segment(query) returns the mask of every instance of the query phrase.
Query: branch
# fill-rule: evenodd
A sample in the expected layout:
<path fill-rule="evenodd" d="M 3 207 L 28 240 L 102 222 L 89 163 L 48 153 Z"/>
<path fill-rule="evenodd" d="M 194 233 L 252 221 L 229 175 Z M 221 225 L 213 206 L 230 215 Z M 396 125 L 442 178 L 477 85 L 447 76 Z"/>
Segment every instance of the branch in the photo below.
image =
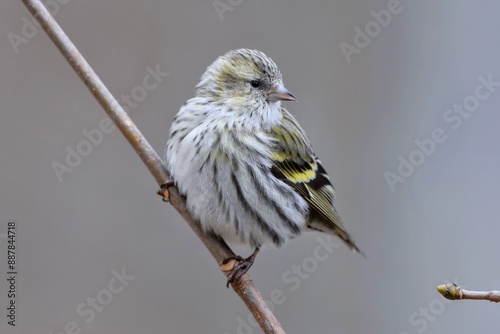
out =
<path fill-rule="evenodd" d="M 452 300 L 461 300 L 465 299 L 482 300 L 487 300 L 491 302 L 500 302 L 500 291 L 492 290 L 494 291 L 472 291 L 463 289 L 459 286 L 454 283 L 450 283 L 437 286 L 438 292 L 442 294 L 446 298 Z"/>
<path fill-rule="evenodd" d="M 51 15 L 39 0 L 22 0 L 26 7 L 40 24 L 59 50 L 122 133 L 146 165 L 159 185 L 164 184 L 169 180 L 169 176 L 160 158 L 113 96 Z M 249 274 L 244 274 L 240 279 L 231 283 L 234 290 L 244 302 L 261 327 L 264 333 L 281 334 L 285 333 L 281 326 L 264 301 L 260 293 L 251 280 Z M 232 268 L 221 267 L 222 261 L 234 254 L 225 242 L 212 235 L 206 235 L 190 215 L 186 208 L 184 199 L 179 194 L 176 188 L 172 186 L 169 190 L 171 204 L 181 215 L 201 240 L 218 263 L 222 272 L 227 276 Z"/>

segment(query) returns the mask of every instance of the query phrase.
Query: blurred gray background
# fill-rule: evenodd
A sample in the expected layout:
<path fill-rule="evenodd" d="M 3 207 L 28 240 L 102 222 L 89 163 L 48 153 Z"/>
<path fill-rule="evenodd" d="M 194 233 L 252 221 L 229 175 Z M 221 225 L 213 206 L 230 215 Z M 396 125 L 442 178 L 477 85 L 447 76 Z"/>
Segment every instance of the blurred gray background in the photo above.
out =
<path fill-rule="evenodd" d="M 265 298 L 270 300 L 287 333 L 498 333 L 498 305 L 469 301 L 444 303 L 434 286 L 454 281 L 468 288 L 482 290 L 500 289 L 499 246 L 499 172 L 500 82 L 499 1 L 414 0 L 338 1 L 251 1 L 247 0 L 193 1 L 50 1 L 55 17 L 113 93 L 129 108 L 129 114 L 156 150 L 162 155 L 171 121 L 182 104 L 194 94 L 194 87 L 206 67 L 227 50 L 243 47 L 260 49 L 274 59 L 283 73 L 285 84 L 299 100 L 287 106 L 306 130 L 336 187 L 338 208 L 351 234 L 368 257 L 367 261 L 334 241 L 332 248 L 324 249 L 325 237 L 315 233 L 306 234 L 280 249 L 268 248 L 260 253 L 250 273 Z M 0 3 L 0 333 L 259 333 L 241 300 L 225 286 L 225 280 L 213 259 L 174 209 L 160 201 L 153 178 L 118 130 L 101 127 L 105 114 L 43 32 L 32 24 L 33 20 L 20 1 L 7 0 Z M 18 308 L 16 328 L 7 325 L 7 221 L 17 221 L 18 255 Z M 155 81 L 150 72 L 161 71 Z M 250 249 L 236 249 L 245 256 Z"/>

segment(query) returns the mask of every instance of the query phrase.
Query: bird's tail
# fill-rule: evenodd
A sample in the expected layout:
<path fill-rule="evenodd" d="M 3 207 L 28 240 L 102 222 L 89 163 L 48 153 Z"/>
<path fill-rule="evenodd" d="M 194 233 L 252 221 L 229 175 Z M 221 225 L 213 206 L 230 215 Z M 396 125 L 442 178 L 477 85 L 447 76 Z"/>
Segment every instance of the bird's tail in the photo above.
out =
<path fill-rule="evenodd" d="M 366 256 L 359 248 L 345 229 L 319 219 L 315 219 L 309 223 L 308 227 L 314 230 L 320 231 L 331 235 L 335 235 L 339 237 L 353 252 L 361 254 L 363 257 L 367 258 Z"/>
<path fill-rule="evenodd" d="M 340 231 L 335 231 L 336 235 L 344 241 L 344 242 L 353 252 L 361 254 L 364 258 L 368 258 L 366 256 L 359 248 L 355 243 L 348 233 L 346 231 L 342 231 L 338 230 Z"/>

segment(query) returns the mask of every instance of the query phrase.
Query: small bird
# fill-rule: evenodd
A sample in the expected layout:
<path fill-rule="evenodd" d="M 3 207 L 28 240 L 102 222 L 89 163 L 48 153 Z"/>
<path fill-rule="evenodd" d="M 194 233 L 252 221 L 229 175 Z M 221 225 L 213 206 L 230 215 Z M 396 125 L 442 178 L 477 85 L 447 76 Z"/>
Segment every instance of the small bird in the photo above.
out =
<path fill-rule="evenodd" d="M 166 166 L 181 195 L 185 196 L 187 208 L 192 216 L 206 233 L 213 233 L 228 242 L 251 246 L 255 251 L 247 258 L 237 256 L 226 259 L 224 264 L 233 258 L 238 263 L 228 275 L 228 283 L 240 278 L 251 266 L 259 249 L 266 244 L 273 244 L 279 247 L 305 230 L 314 230 L 336 235 L 346 243 L 349 248 L 356 252 L 360 251 L 347 232 L 334 206 L 334 189 L 326 172 L 316 155 L 305 132 L 291 114 L 281 106 L 281 101 L 297 101 L 293 94 L 284 87 L 281 74 L 273 60 L 260 51 L 247 49 L 232 50 L 220 57 L 207 68 L 196 87 L 196 95 L 185 103 L 174 118 L 166 148 Z"/>

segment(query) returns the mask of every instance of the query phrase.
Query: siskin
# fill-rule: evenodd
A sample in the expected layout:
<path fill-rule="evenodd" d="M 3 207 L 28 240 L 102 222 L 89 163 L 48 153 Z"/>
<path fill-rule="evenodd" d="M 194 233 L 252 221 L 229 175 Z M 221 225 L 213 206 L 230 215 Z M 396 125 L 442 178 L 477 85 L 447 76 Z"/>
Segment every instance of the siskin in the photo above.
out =
<path fill-rule="evenodd" d="M 263 53 L 257 50 L 239 49 L 226 53 L 209 66 L 196 87 L 196 95 L 183 106 L 174 119 L 166 148 L 166 166 L 180 193 L 186 197 L 186 205 L 192 216 L 207 233 L 213 233 L 227 241 L 251 246 L 256 250 L 246 259 L 239 256 L 232 257 L 239 262 L 228 276 L 228 283 L 239 278 L 250 268 L 261 246 L 271 243 L 279 247 L 305 230 L 314 230 L 337 235 L 355 252 L 360 251 L 347 232 L 334 206 L 334 189 L 326 172 L 316 155 L 305 132 L 291 114 L 281 106 L 281 101 L 296 101 L 295 97 L 283 85 L 282 76 L 275 63 Z"/>

